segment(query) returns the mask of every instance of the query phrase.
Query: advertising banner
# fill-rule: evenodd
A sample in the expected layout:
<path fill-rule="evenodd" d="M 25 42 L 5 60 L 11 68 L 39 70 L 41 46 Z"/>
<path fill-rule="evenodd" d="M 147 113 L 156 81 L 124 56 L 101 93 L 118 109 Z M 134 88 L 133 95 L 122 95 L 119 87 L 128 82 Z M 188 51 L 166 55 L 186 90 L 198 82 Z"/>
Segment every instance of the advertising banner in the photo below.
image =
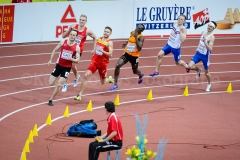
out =
<path fill-rule="evenodd" d="M 177 21 L 179 15 L 183 13 L 186 17 L 186 22 L 184 25 L 187 29 L 187 34 L 199 34 L 207 28 L 207 24 L 211 21 L 216 21 L 218 25 L 214 33 L 219 34 L 231 34 L 238 33 L 240 29 L 239 18 L 239 14 L 240 2 L 231 0 L 227 1 L 220 0 L 220 1 L 213 0 L 210 2 L 206 0 L 198 1 L 189 1 L 185 0 L 177 2 L 171 1 L 164 1 L 164 4 L 162 1 L 148 0 L 148 2 L 144 1 L 136 1 L 134 8 L 134 16 L 135 26 L 141 23 L 145 25 L 146 29 L 145 34 L 150 35 L 154 35 L 169 34 L 172 27 L 173 23 Z"/>
<path fill-rule="evenodd" d="M 3 24 L 2 26 L 3 22 L 2 24 L 3 20 L 3 6 L 0 6 L 0 42 L 2 42 L 2 34 Z"/>
<path fill-rule="evenodd" d="M 1 18 L 2 23 L 1 32 L 1 42 L 13 42 L 13 38 L 14 22 L 14 10 L 15 6 L 13 5 L 6 5 L 5 7 L 4 5 L 2 9 L 0 8 L 1 11 L 0 12 L 2 11 Z"/>
<path fill-rule="evenodd" d="M 98 38 L 103 35 L 104 28 L 107 26 L 111 27 L 113 31 L 112 32 L 111 38 L 120 38 L 129 36 L 129 34 L 133 29 L 133 14 L 132 10 L 133 6 L 133 1 L 129 1 L 127 4 L 122 1 L 117 1 L 111 2 L 105 1 L 103 2 L 78 2 L 64 3 L 66 2 L 58 3 L 46 3 L 44 7 L 45 13 L 44 11 L 44 15 L 43 38 L 42 36 L 43 41 L 49 41 L 56 40 L 58 41 L 62 39 L 62 34 L 68 29 L 71 24 L 79 24 L 80 15 L 83 14 L 87 16 L 87 20 L 86 27 L 91 30 L 95 33 Z M 57 6 L 57 10 L 51 11 Z M 105 7 L 107 9 L 101 9 Z M 90 39 L 90 37 L 87 38 Z"/>
<path fill-rule="evenodd" d="M 168 0 L 170 1 L 146 0 L 120 0 L 118 1 L 80 1 L 43 3 L 29 3 L 10 5 L 6 5 L 0 6 L 0 43 L 7 43 L 39 42 L 46 41 L 58 41 L 62 40 L 62 33 L 66 31 L 70 25 L 79 23 L 80 14 L 83 14 L 87 16 L 87 28 L 93 31 L 97 37 L 102 36 L 104 27 L 109 26 L 113 29 L 111 38 L 125 38 L 129 37 L 130 32 L 134 30 L 138 24 L 144 24 L 146 29 L 142 35 L 152 37 L 168 36 L 171 31 L 174 22 L 177 22 L 179 15 L 183 13 L 186 17 L 186 21 L 184 25 L 187 29 L 187 35 L 199 36 L 202 31 L 206 31 L 209 21 L 216 21 L 217 25 L 216 29 L 214 31 L 214 36 L 225 35 L 240 35 L 240 1 L 230 0 L 211 0 L 213 1 L 203 0 L 200 1 L 196 0 L 191 1 L 185 0 L 179 1 Z"/>

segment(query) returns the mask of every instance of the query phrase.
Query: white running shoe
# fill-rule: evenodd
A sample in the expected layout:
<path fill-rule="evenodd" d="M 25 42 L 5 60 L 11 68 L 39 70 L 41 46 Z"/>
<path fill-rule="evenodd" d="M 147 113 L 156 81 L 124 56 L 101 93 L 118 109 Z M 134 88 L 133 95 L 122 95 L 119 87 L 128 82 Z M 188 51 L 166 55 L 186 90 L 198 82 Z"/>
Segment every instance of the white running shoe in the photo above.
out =
<path fill-rule="evenodd" d="M 80 75 L 78 75 L 77 79 L 74 79 L 74 80 L 73 84 L 74 82 L 73 87 L 76 87 L 78 84 L 78 80 L 80 79 Z"/>
<path fill-rule="evenodd" d="M 208 93 L 211 89 L 211 84 L 208 84 L 206 90 Z"/>
<path fill-rule="evenodd" d="M 67 83 L 66 85 L 65 83 L 62 87 L 62 92 L 66 92 L 68 87 Z"/>
<path fill-rule="evenodd" d="M 200 76 L 200 74 L 202 70 L 202 68 L 199 68 L 199 70 L 196 75 L 197 80 Z"/>

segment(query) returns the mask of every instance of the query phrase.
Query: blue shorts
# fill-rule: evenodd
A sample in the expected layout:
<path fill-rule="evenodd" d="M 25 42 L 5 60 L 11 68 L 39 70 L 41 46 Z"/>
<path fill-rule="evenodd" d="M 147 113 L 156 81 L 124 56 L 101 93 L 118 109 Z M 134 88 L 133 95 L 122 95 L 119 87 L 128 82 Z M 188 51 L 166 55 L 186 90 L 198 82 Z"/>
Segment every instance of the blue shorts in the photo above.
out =
<path fill-rule="evenodd" d="M 181 59 L 181 47 L 177 49 L 173 48 L 167 44 L 166 45 L 166 46 L 161 49 L 164 51 L 164 55 L 166 55 L 172 52 L 173 53 L 175 62 L 179 62 Z"/>
<path fill-rule="evenodd" d="M 203 65 L 205 70 L 208 70 L 210 65 L 210 53 L 208 53 L 205 55 L 202 54 L 197 51 L 195 55 L 193 56 L 191 60 L 196 64 L 201 61 L 202 61 Z"/>

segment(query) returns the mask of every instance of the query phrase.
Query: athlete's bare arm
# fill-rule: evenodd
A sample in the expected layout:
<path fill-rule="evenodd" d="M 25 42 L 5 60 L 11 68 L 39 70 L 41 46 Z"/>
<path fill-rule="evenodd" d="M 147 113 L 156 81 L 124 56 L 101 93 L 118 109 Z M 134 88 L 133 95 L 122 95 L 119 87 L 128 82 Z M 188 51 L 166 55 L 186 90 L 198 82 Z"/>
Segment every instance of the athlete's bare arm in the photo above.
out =
<path fill-rule="evenodd" d="M 180 38 L 181 42 L 183 42 L 187 39 L 186 38 L 187 31 L 185 27 L 181 27 L 183 28 L 180 28 Z"/>
<path fill-rule="evenodd" d="M 204 43 L 207 49 L 208 50 L 212 50 L 215 39 L 214 35 L 212 35 L 209 39 L 208 41 L 204 40 Z"/>
<path fill-rule="evenodd" d="M 63 40 L 58 43 L 58 44 L 53 50 L 51 54 L 50 60 L 49 60 L 48 64 L 49 66 L 52 62 L 52 59 L 54 56 L 57 50 L 59 50 L 63 44 L 64 40 Z"/>
<path fill-rule="evenodd" d="M 138 49 L 138 51 L 141 51 L 144 41 L 144 37 L 142 36 L 138 38 L 137 39 L 138 34 L 136 31 L 134 34 L 136 41 L 136 45 Z"/>
<path fill-rule="evenodd" d="M 122 44 L 122 48 L 125 48 L 128 43 L 128 41 L 126 41 L 126 42 Z"/>
<path fill-rule="evenodd" d="M 67 31 L 62 34 L 62 38 L 66 38 L 74 27 L 75 25 L 76 24 L 71 24 L 73 25 L 70 25 Z"/>
<path fill-rule="evenodd" d="M 73 62 L 78 63 L 80 60 L 80 47 L 78 46 L 76 46 L 76 59 L 72 58 L 72 55 L 69 55 L 68 59 L 72 61 Z"/>
<path fill-rule="evenodd" d="M 96 35 L 90 30 L 88 28 L 87 33 L 87 35 L 91 37 L 93 40 L 93 45 L 94 43 L 93 49 L 91 54 L 93 54 L 94 53 L 96 49 L 97 39 Z"/>
<path fill-rule="evenodd" d="M 108 45 L 107 46 L 109 50 L 109 52 L 107 52 L 102 49 L 100 50 L 101 52 L 109 57 L 112 57 L 113 49 L 113 42 L 112 41 L 108 41 Z"/>

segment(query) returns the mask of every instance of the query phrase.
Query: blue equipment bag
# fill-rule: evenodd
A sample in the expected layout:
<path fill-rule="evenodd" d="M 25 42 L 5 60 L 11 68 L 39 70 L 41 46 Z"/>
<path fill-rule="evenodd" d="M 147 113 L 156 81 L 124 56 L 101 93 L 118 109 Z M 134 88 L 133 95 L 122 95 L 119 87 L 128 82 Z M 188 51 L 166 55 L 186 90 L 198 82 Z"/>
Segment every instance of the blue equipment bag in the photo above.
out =
<path fill-rule="evenodd" d="M 97 129 L 97 125 L 92 119 L 90 120 L 83 120 L 78 123 L 76 123 L 70 126 L 70 127 L 66 134 L 69 136 L 74 136 L 81 137 L 92 138 L 97 136 L 101 136 L 101 130 L 95 130 Z"/>

